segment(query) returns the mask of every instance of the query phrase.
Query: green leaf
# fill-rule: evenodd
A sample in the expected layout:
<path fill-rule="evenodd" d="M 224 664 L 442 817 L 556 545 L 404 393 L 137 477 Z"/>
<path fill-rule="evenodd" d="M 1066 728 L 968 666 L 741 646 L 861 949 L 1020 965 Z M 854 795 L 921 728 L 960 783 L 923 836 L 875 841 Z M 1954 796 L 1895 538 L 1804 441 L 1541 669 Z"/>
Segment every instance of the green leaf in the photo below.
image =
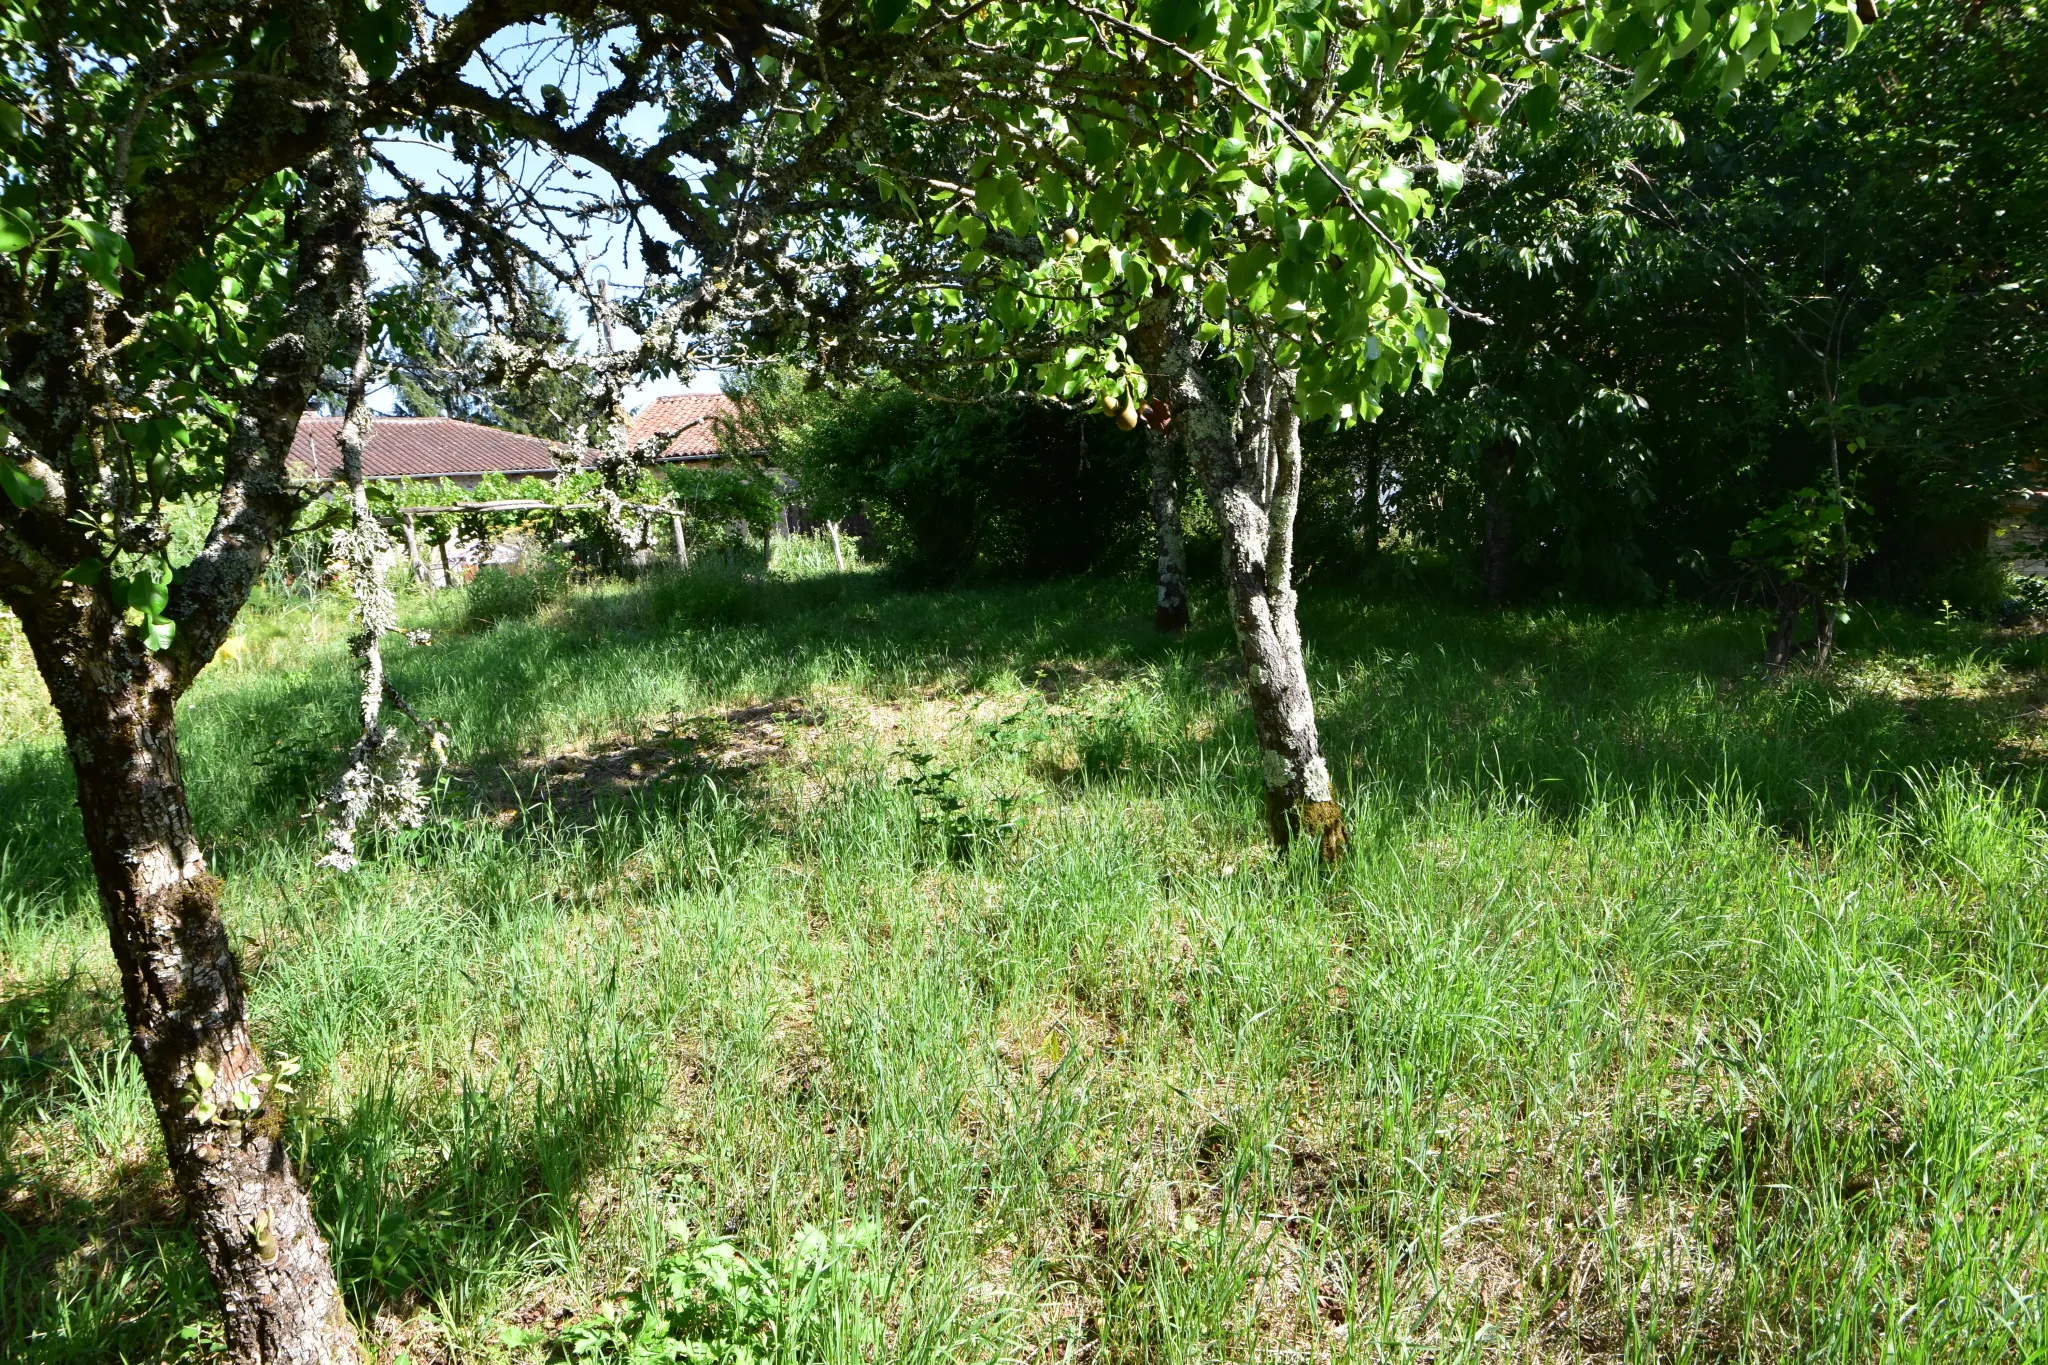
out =
<path fill-rule="evenodd" d="M 1559 87 L 1553 82 L 1547 81 L 1534 86 L 1521 96 L 1516 105 L 1530 130 L 1540 135 L 1546 134 L 1555 127 L 1560 101 Z"/>
<path fill-rule="evenodd" d="M 26 214 L 16 209 L 0 210 L 0 253 L 11 253 L 23 250 L 30 246 L 35 239 L 34 225 Z"/>
<path fill-rule="evenodd" d="M 343 42 L 358 59 L 371 81 L 382 81 L 390 78 L 410 37 L 410 27 L 400 0 L 365 0 L 362 9 L 349 16 L 343 24 Z"/>
<path fill-rule="evenodd" d="M 1818 8 L 1810 3 L 1790 7 L 1780 13 L 1775 24 L 1780 44 L 1788 48 L 1802 41 L 1810 33 L 1818 18 Z"/>
<path fill-rule="evenodd" d="M 1318 167 L 1304 177 L 1302 187 L 1303 197 L 1313 212 L 1317 214 L 1324 213 L 1340 196 L 1340 186 Z"/>
<path fill-rule="evenodd" d="M 1671 52 L 1671 59 L 1675 61 L 1688 55 L 1705 39 L 1713 25 L 1713 18 L 1707 7 L 1706 0 L 1697 0 L 1689 16 L 1674 16 L 1673 31 L 1680 35 L 1680 40 Z"/>
<path fill-rule="evenodd" d="M 1341 94 L 1351 94 L 1365 86 L 1371 79 L 1374 63 L 1373 52 L 1368 44 L 1361 44 L 1351 65 L 1337 78 L 1336 87 Z"/>
<path fill-rule="evenodd" d="M 132 577 L 115 580 L 115 586 L 124 598 L 126 605 L 150 617 L 158 615 L 168 603 L 168 579 L 159 580 L 154 574 L 139 574 Z"/>
<path fill-rule="evenodd" d="M 1241 297 L 1245 295 L 1274 259 L 1273 251 L 1263 244 L 1253 244 L 1233 258 L 1226 267 L 1230 293 Z"/>
<path fill-rule="evenodd" d="M 1291 299 L 1307 301 L 1313 297 L 1316 271 L 1314 265 L 1307 261 L 1281 260 L 1277 273 L 1277 282 L 1282 292 Z"/>
<path fill-rule="evenodd" d="M 1153 32 L 1170 42 L 1178 44 L 1194 35 L 1204 20 L 1204 7 L 1200 0 L 1154 0 L 1150 13 L 1150 24 Z"/>
<path fill-rule="evenodd" d="M 43 484 L 27 475 L 14 461 L 0 454 L 0 490 L 18 508 L 27 508 L 46 496 L 46 490 Z"/>
<path fill-rule="evenodd" d="M 175 638 L 176 626 L 175 622 L 161 619 L 152 619 L 147 623 L 143 637 L 145 648 L 152 653 L 160 653 L 169 648 Z"/>

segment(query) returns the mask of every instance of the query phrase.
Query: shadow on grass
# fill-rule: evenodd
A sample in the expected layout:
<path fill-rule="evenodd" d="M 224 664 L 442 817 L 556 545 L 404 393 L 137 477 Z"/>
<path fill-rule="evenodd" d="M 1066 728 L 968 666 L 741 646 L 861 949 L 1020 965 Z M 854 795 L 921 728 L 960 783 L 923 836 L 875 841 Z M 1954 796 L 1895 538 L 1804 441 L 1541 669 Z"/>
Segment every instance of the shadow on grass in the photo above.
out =
<path fill-rule="evenodd" d="M 338 1273 L 356 1314 L 366 1319 L 380 1306 L 412 1297 L 462 1317 L 487 1309 L 540 1248 L 570 1254 L 580 1227 L 577 1197 L 658 1104 L 663 1075 L 644 1039 L 615 1026 L 561 1040 L 541 1075 L 509 1071 L 482 1079 L 463 1078 L 451 1105 L 442 1091 L 421 1095 L 411 1078 L 389 1073 L 367 1087 L 346 1114 L 302 1128 L 299 1162 L 312 1184 L 319 1221 L 328 1232 Z M 618 1000 L 591 1002 L 597 1013 L 616 1016 Z"/>
<path fill-rule="evenodd" d="M 1844 679 L 1766 678 L 1759 667 L 1762 617 L 1702 610 L 1493 612 L 1434 603 L 1386 603 L 1326 590 L 1308 595 L 1303 608 L 1326 750 L 1340 785 L 1413 801 L 1443 790 L 1521 796 L 1562 817 L 1596 802 L 1736 789 L 1778 827 L 1796 832 L 1851 809 L 1887 808 L 1907 794 L 1910 773 L 1962 766 L 1995 784 L 2020 783 L 2035 800 L 2042 773 L 2038 752 L 2021 745 L 2029 702 L 2012 674 L 1971 692 L 1888 693 Z M 1177 673 L 1183 703 L 1220 711 L 1223 724 L 1197 741 L 1175 715 L 1151 726 L 1113 717 L 1081 740 L 1097 781 L 1139 772 L 1166 783 L 1224 780 L 1252 799 L 1257 777 L 1222 761 L 1253 747 L 1241 705 L 1235 647 L 1214 593 L 1196 601 L 1198 628 L 1176 640 L 1153 633 L 1146 584 L 1104 579 L 920 593 L 896 591 L 872 574 L 786 580 L 707 570 L 582 594 L 548 619 L 444 636 L 431 648 L 396 652 L 391 671 L 415 706 L 452 721 L 466 763 L 521 765 L 550 734 L 627 732 L 651 717 L 706 709 L 704 702 L 805 696 L 823 685 L 853 685 L 884 696 L 1015 683 L 1066 690 L 1070 675 L 1091 678 Z M 289 830 L 332 776 L 350 734 L 352 690 L 339 654 L 289 678 L 247 677 L 188 702 L 180 729 L 201 834 L 220 862 Z M 81 902 L 91 891 L 66 761 L 54 745 L 0 757 L 0 895 Z M 1846 656 L 1913 658 L 1929 672 L 1977 669 L 1997 653 L 1984 629 L 1901 617 L 1862 620 L 1844 633 Z"/>
<path fill-rule="evenodd" d="M 578 1197 L 657 1103 L 662 1073 L 642 1039 L 616 1027 L 564 1040 L 541 1075 L 506 1074 L 462 1082 L 452 1100 L 438 1089 L 422 1097 L 405 1077 L 387 1076 L 367 1089 L 346 1114 L 297 1123 L 295 1164 L 309 1184 L 347 1296 L 361 1320 L 393 1301 L 422 1301 L 462 1315 L 485 1309 L 543 1247 L 560 1252 L 578 1236 Z M 189 1232 L 180 1225 L 160 1155 L 148 1153 L 81 1176 L 0 1166 L 0 1341 L 23 1344 L 37 1360 L 175 1359 L 216 1332 L 217 1303 Z M 0 1017 L 51 1014 L 45 999 L 0 1001 Z M 601 1012 L 617 1012 L 615 1000 L 590 1002 Z"/>

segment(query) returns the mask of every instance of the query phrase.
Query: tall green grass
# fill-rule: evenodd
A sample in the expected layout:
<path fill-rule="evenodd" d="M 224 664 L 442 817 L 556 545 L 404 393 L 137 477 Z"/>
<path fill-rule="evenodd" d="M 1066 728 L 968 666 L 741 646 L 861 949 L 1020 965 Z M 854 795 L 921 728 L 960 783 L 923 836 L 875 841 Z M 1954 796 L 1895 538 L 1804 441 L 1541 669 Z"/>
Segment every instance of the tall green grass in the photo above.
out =
<path fill-rule="evenodd" d="M 1144 585 L 1090 582 L 908 596 L 828 563 L 763 576 L 716 570 L 582 592 L 534 620 L 468 627 L 459 592 L 409 603 L 435 642 L 392 659 L 401 688 L 457 731 L 457 771 L 428 827 L 385 841 L 355 874 L 320 873 L 303 811 L 346 744 L 350 688 L 335 605 L 271 603 L 251 618 L 249 654 L 196 689 L 181 731 L 198 814 L 227 884 L 263 1044 L 306 1063 L 294 1134 L 357 1319 L 382 1360 L 531 1360 L 585 1348 L 627 1359 L 635 1332 L 750 1340 L 782 1360 L 2028 1360 L 2048 1355 L 2041 1291 L 2048 1044 L 2036 677 L 1981 631 L 1899 618 L 1865 625 L 1838 680 L 1761 676 L 1757 619 L 1706 612 L 1494 614 L 1312 594 L 1306 630 L 1354 847 L 1330 872 L 1265 849 L 1231 643 L 1213 600 L 1183 642 L 1155 638 Z M 119 1005 L 54 738 L 42 731 L 0 752 L 0 1352 L 30 1360 L 150 1360 L 209 1351 L 205 1279 L 174 1212 L 138 1077 L 119 1051 Z M 707 760 L 609 801 L 539 802 L 546 758 L 719 731 L 706 716 L 793 697 L 783 759 L 742 772 Z M 714 1333 L 708 1256 L 766 1295 Z"/>

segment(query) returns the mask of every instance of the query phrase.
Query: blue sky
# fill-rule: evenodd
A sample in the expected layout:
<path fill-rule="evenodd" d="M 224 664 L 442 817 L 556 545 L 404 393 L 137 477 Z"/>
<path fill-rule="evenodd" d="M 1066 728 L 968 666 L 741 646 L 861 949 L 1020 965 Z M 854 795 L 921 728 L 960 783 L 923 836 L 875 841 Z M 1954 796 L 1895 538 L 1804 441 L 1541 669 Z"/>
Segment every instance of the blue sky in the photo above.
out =
<path fill-rule="evenodd" d="M 600 87 L 601 75 L 587 62 L 571 65 L 560 30 L 551 24 L 527 26 L 498 35 L 464 70 L 474 83 L 502 91 L 517 87 L 534 106 L 540 106 L 542 85 L 559 86 L 573 109 L 584 108 Z M 645 269 L 627 223 L 591 222 L 582 273 L 591 281 L 604 280 L 615 299 L 636 295 L 645 283 Z M 510 168 L 520 187 L 565 201 L 585 196 L 615 195 L 617 184 L 602 172 L 581 163 L 562 165 L 530 153 Z M 448 180 L 462 169 L 453 158 L 416 137 L 398 131 L 375 140 L 378 148 L 404 174 L 429 184 Z M 627 406 L 635 410 L 651 399 L 668 393 L 717 391 L 720 376 L 706 369 L 690 377 L 665 376 L 631 386 L 627 394 Z M 646 103 L 631 110 L 616 126 L 633 141 L 650 141 L 662 132 L 663 110 Z M 602 344 L 583 300 L 564 295 L 563 301 L 579 350 L 595 353 Z M 397 280 L 404 266 L 388 254 L 373 265 L 373 279 L 380 285 Z M 560 260 L 562 251 L 535 228 L 520 228 L 518 237 Z M 395 194 L 397 183 L 381 169 L 372 168 L 372 193 Z M 640 227 L 662 241 L 674 241 L 651 214 L 643 213 Z M 388 388 L 377 395 L 377 406 L 389 410 L 396 398 Z M 615 341 L 623 347 L 635 340 L 629 330 L 614 328 Z M 679 249 L 679 266 L 689 259 Z"/>

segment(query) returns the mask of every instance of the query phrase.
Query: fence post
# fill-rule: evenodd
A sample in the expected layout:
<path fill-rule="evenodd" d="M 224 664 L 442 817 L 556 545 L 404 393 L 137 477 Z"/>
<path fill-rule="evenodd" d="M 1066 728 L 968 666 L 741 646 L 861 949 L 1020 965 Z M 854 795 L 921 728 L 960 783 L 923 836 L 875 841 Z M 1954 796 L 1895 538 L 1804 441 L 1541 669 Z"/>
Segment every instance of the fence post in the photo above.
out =
<path fill-rule="evenodd" d="M 415 579 L 431 588 L 433 586 L 431 576 L 421 556 L 418 545 L 414 515 L 408 511 L 403 514 L 402 523 L 402 531 L 410 563 Z"/>

